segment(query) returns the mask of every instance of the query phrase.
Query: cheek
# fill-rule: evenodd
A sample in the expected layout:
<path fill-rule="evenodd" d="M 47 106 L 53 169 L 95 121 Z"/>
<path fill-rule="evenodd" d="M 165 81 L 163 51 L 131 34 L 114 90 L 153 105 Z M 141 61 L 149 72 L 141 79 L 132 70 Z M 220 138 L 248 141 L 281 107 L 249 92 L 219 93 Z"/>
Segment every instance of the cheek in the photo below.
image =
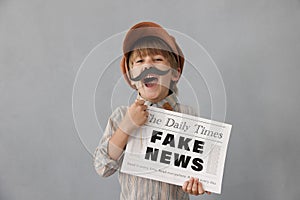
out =
<path fill-rule="evenodd" d="M 142 67 L 135 66 L 135 67 L 130 68 L 130 72 L 128 73 L 130 73 L 132 77 L 137 77 L 139 74 L 140 76 L 140 74 L 142 71 L 143 70 Z"/>
<path fill-rule="evenodd" d="M 170 87 L 171 79 L 172 79 L 171 75 L 167 74 L 169 75 L 166 75 L 161 77 L 159 83 L 160 81 L 160 85 L 161 85 L 168 88 Z"/>

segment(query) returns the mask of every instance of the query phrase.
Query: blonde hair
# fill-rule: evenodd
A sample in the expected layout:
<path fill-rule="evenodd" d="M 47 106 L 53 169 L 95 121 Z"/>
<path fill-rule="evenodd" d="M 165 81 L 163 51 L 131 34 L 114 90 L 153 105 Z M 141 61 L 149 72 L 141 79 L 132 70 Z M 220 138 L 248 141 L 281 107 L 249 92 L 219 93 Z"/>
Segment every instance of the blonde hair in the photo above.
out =
<path fill-rule="evenodd" d="M 150 37 L 146 37 L 139 40 L 134 44 L 133 49 L 130 53 L 129 51 L 128 59 L 128 63 L 129 68 L 132 68 L 133 62 L 137 57 L 144 57 L 148 56 L 161 55 L 165 58 L 166 58 L 169 63 L 171 68 L 175 70 L 172 70 L 173 75 L 176 75 L 173 73 L 177 73 L 178 65 L 178 61 L 177 63 L 176 57 L 169 46 L 161 39 L 156 37 L 148 36 Z M 178 89 L 176 85 L 176 82 L 172 81 L 171 82 L 170 87 L 169 89 L 173 92 L 178 93 Z"/>

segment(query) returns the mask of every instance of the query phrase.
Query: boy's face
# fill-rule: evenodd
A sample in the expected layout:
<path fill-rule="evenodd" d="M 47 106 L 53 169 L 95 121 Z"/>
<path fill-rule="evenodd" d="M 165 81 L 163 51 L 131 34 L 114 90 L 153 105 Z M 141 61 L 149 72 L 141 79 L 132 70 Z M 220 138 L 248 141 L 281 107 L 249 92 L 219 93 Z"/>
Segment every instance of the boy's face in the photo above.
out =
<path fill-rule="evenodd" d="M 139 93 L 144 99 L 154 103 L 158 102 L 165 98 L 169 94 L 169 90 L 171 81 L 176 81 L 179 79 L 180 71 L 178 69 L 177 73 L 170 67 L 170 63 L 164 56 L 159 54 L 153 55 L 147 55 L 142 57 L 138 56 L 132 60 L 132 66 L 130 70 L 131 76 L 136 77 L 140 74 L 147 69 L 152 69 L 159 71 L 164 75 L 159 75 L 153 72 L 148 74 L 140 80 L 135 82 L 133 80 L 132 83 L 136 85 Z"/>

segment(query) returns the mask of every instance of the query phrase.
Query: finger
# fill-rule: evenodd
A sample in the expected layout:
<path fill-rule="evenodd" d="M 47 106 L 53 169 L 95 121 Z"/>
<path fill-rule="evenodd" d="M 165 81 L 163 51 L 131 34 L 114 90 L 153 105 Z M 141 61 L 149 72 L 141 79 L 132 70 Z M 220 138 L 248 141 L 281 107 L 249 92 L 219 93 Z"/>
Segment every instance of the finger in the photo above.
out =
<path fill-rule="evenodd" d="M 148 118 L 148 114 L 149 115 L 147 111 L 143 111 L 144 122 L 146 122 Z"/>
<path fill-rule="evenodd" d="M 188 183 L 187 190 L 188 193 L 192 193 L 192 187 L 194 180 L 195 179 L 191 178 L 190 179 Z"/>
<path fill-rule="evenodd" d="M 147 105 L 142 105 L 141 108 L 142 110 L 146 111 L 147 109 Z"/>
<path fill-rule="evenodd" d="M 189 181 L 185 181 L 182 187 L 183 191 L 187 192 L 187 188 Z"/>
<path fill-rule="evenodd" d="M 201 182 L 199 182 L 198 185 L 198 194 L 202 194 L 201 195 L 205 193 L 205 190 L 204 190 Z"/>
<path fill-rule="evenodd" d="M 209 195 L 212 193 L 208 191 L 205 191 L 205 193 L 207 193 Z"/>
<path fill-rule="evenodd" d="M 194 181 L 192 187 L 192 194 L 194 195 L 198 195 L 198 179 L 194 179 Z"/>
<path fill-rule="evenodd" d="M 136 99 L 135 102 L 137 105 L 144 105 L 145 101 L 141 99 Z"/>
<path fill-rule="evenodd" d="M 149 116 L 149 112 L 148 111 L 144 111 L 144 114 L 147 118 Z"/>
<path fill-rule="evenodd" d="M 136 109 L 138 109 L 135 111 L 143 113 L 144 114 L 147 110 L 147 106 L 141 105 L 137 105 Z"/>

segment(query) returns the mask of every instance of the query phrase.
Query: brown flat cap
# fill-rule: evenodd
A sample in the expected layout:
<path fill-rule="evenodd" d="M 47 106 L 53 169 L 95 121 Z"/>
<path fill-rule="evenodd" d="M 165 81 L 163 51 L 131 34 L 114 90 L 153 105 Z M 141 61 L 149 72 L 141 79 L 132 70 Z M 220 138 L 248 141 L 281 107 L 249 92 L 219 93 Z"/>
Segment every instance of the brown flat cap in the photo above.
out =
<path fill-rule="evenodd" d="M 169 46 L 171 51 L 176 55 L 176 59 L 178 63 L 178 67 L 180 68 L 182 73 L 184 62 L 184 56 L 180 48 L 177 44 L 174 37 L 168 34 L 167 31 L 157 24 L 152 22 L 141 22 L 130 28 L 130 29 L 127 33 L 123 42 L 123 56 L 120 64 L 121 70 L 125 79 L 129 84 L 132 88 L 136 89 L 135 86 L 131 85 L 129 79 L 128 74 L 127 76 L 128 68 L 127 64 L 128 62 L 128 55 L 133 49 L 134 45 L 139 39 L 152 36 L 152 37 L 156 37 L 161 39 Z"/>

